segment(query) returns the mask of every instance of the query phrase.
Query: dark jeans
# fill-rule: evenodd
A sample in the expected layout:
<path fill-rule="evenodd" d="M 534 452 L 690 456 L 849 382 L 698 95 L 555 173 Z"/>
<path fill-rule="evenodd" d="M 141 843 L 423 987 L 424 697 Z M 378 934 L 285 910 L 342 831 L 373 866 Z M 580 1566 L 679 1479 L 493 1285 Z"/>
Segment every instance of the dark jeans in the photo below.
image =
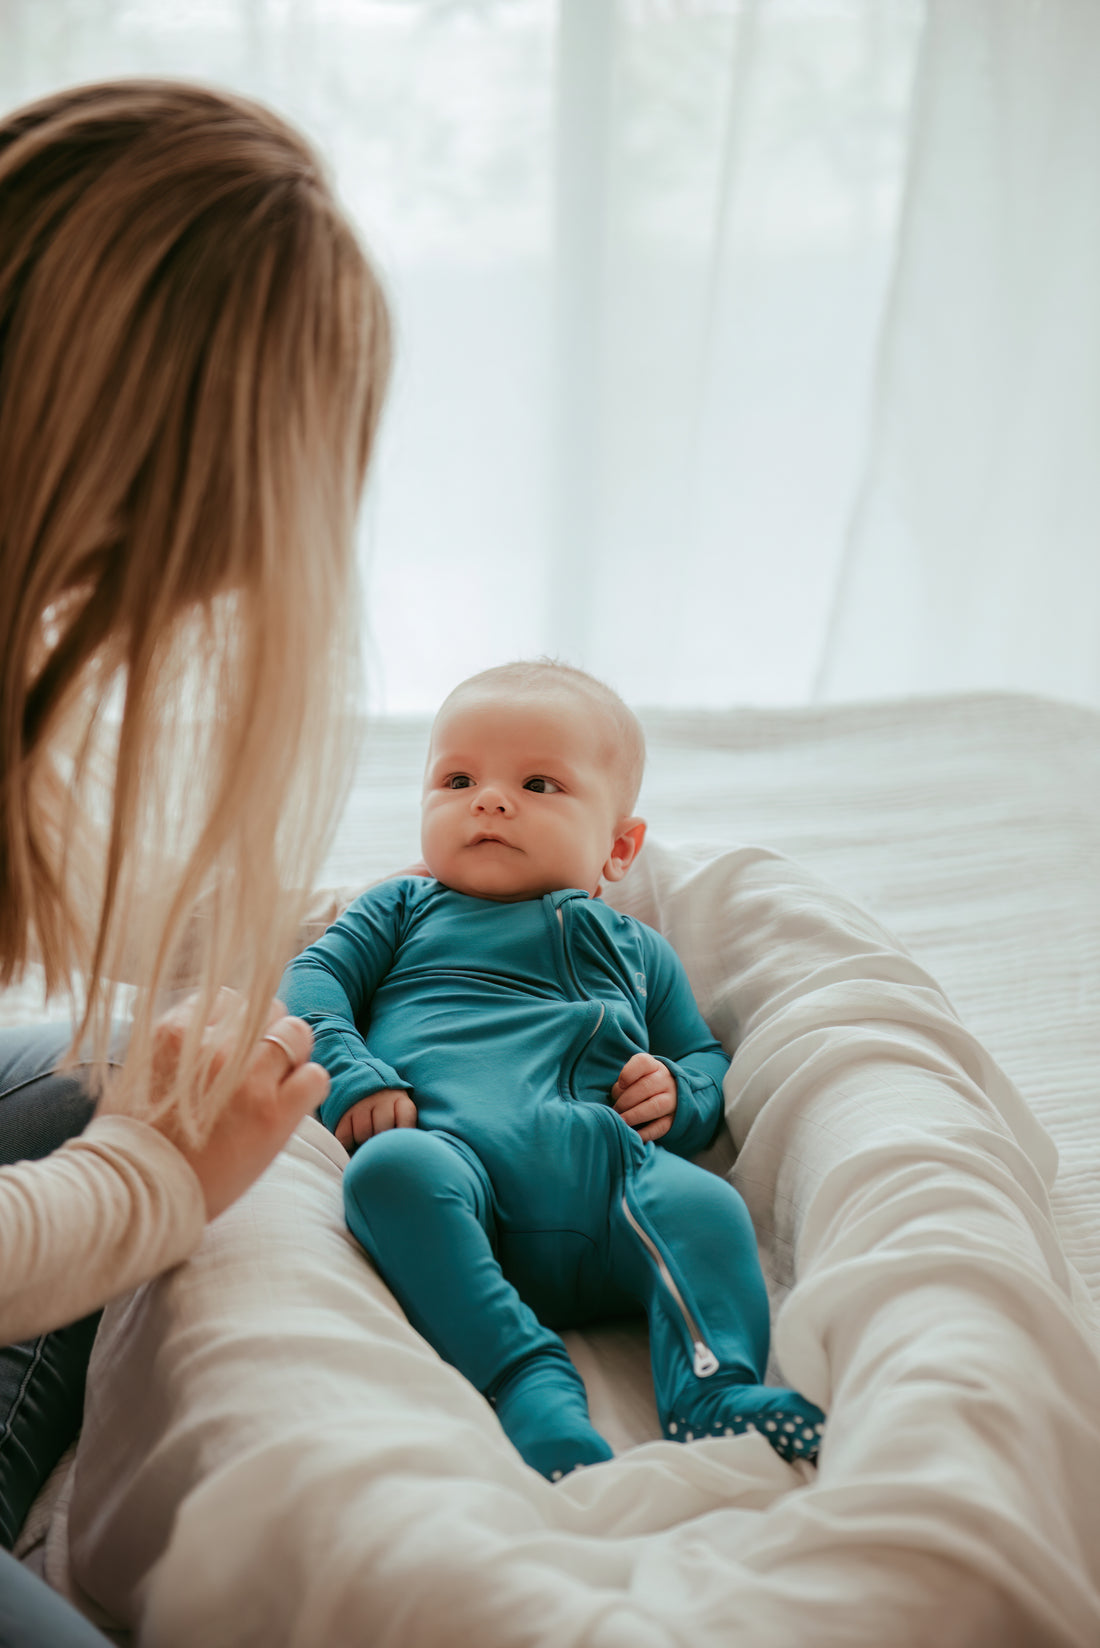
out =
<path fill-rule="evenodd" d="M 33 1501 L 56 1462 L 75 1435 L 81 1422 L 86 1371 L 99 1312 L 78 1322 L 21 1344 L 0 1348 L 0 1546 L 10 1549 Z M 43 1157 L 86 1126 L 94 1108 L 79 1069 L 59 1075 L 54 1068 L 70 1042 L 67 1026 L 42 1026 L 31 1029 L 0 1029 L 0 1165 Z M 0 1552 L 0 1648 L 28 1648 L 32 1644 L 61 1648 L 102 1645 L 105 1639 L 33 1575 Z"/>
<path fill-rule="evenodd" d="M 107 1648 L 107 1639 L 59 1595 L 5 1551 L 0 1551 L 0 1648 Z"/>

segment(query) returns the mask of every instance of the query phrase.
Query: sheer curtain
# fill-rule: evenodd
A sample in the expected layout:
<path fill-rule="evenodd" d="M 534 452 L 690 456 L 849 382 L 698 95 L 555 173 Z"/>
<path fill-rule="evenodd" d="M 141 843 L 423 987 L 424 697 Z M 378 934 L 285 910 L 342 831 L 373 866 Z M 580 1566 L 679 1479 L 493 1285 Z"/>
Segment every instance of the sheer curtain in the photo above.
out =
<path fill-rule="evenodd" d="M 914 108 L 913 135 L 892 296 L 883 333 L 871 447 L 836 594 L 817 688 L 827 697 L 1009 686 L 1100 704 L 1100 10 L 1083 0 L 930 0 Z"/>
<path fill-rule="evenodd" d="M 276 105 L 312 133 L 388 279 L 398 328 L 398 373 L 361 527 L 372 707 L 426 710 L 464 673 L 506 657 L 549 650 L 591 667 L 641 704 L 785 703 L 975 686 L 1018 686 L 1100 700 L 1097 660 L 1096 305 L 1100 229 L 1089 191 L 1097 160 L 1097 19 L 1085 0 L 499 0 L 0 0 L 0 97 L 6 107 L 56 85 L 121 73 L 172 73 L 239 88 Z"/>

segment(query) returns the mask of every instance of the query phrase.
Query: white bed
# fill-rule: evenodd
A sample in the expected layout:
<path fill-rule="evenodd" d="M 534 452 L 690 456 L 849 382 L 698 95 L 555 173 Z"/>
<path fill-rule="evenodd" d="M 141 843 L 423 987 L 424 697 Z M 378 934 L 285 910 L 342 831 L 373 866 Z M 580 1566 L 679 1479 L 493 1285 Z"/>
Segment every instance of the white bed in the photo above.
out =
<path fill-rule="evenodd" d="M 338 1147 L 311 1122 L 250 1195 L 213 1228 L 195 1261 L 109 1310 L 94 1361 L 78 1468 L 54 1501 L 43 1553 L 48 1576 L 154 1648 L 434 1648 L 438 1645 L 793 1645 L 1094 1645 L 1100 1643 L 1100 933 L 1100 715 L 1033 698 L 990 695 L 814 710 L 651 715 L 644 805 L 652 841 L 615 901 L 665 930 L 684 956 L 704 1011 L 734 1055 L 727 1091 L 735 1180 L 752 1209 L 779 1319 L 774 1346 L 785 1377 L 830 1411 L 819 1471 L 782 1464 L 758 1437 L 676 1446 L 657 1437 L 641 1329 L 621 1328 L 570 1339 L 617 1460 L 551 1487 L 521 1466 L 482 1400 L 416 1339 L 341 1228 Z M 374 727 L 326 878 L 350 886 L 413 859 L 424 724 L 389 722 Z"/>

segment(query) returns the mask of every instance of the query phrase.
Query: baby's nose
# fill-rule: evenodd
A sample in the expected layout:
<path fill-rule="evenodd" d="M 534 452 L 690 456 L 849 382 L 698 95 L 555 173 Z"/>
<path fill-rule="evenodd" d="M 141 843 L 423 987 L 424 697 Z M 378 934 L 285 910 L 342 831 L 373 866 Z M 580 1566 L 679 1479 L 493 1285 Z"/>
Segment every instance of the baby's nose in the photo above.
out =
<path fill-rule="evenodd" d="M 507 799 L 503 791 L 494 786 L 485 786 L 479 791 L 475 804 L 476 811 L 506 813 L 508 809 Z"/>

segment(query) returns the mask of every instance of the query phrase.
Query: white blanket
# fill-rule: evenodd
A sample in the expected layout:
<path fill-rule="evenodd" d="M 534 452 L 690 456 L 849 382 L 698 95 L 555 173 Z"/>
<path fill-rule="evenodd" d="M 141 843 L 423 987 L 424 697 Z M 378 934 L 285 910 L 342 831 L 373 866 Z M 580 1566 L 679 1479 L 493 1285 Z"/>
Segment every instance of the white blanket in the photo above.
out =
<path fill-rule="evenodd" d="M 1100 1373 L 1092 1308 L 1063 1256 L 1047 1203 L 1055 1152 L 1010 1082 L 961 1024 L 934 982 L 869 916 L 786 860 L 754 848 L 706 862 L 649 848 L 618 902 L 667 932 L 686 962 L 705 1015 L 734 1055 L 727 1087 L 730 1130 L 740 1150 L 733 1177 L 752 1209 L 779 1312 L 775 1344 L 784 1377 L 829 1411 L 819 1471 L 784 1464 L 756 1436 L 679 1445 L 655 1440 L 552 1487 L 521 1465 L 483 1400 L 416 1337 L 342 1228 L 339 1147 L 312 1123 L 241 1204 L 215 1224 L 196 1260 L 110 1310 L 96 1350 L 70 1523 L 73 1573 L 85 1591 L 152 1648 L 438 1648 L 442 1643 L 600 1648 L 748 1644 L 1085 1648 L 1100 1641 Z M 620 1421 L 616 1444 L 645 1435 L 653 1417 L 642 1399 Z M 639 1351 L 628 1339 L 611 1344 L 625 1368 Z"/>

